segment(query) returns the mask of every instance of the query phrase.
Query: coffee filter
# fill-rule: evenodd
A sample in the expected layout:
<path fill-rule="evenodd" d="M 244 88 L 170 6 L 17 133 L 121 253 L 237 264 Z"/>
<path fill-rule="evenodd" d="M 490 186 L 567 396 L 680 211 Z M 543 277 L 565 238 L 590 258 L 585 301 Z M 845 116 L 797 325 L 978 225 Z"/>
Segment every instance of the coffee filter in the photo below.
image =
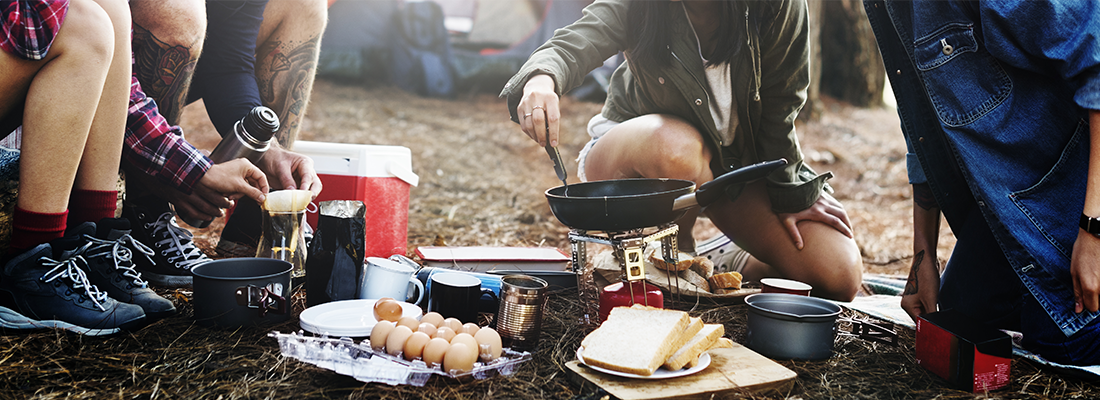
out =
<path fill-rule="evenodd" d="M 312 199 L 312 192 L 308 190 L 282 190 L 278 191 L 273 191 L 268 193 L 262 206 L 264 210 L 272 212 L 297 212 L 304 211 L 308 206 Z"/>

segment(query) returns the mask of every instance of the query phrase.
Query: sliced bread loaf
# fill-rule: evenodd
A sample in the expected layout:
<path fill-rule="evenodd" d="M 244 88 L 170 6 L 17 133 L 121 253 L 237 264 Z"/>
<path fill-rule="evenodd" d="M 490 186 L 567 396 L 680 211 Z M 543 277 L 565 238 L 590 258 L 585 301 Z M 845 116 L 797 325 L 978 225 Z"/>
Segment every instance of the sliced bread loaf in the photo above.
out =
<path fill-rule="evenodd" d="M 712 346 L 724 333 L 724 326 L 721 324 L 705 324 L 701 330 L 697 333 L 683 346 L 665 361 L 663 367 L 670 371 L 676 371 L 682 368 Z"/>
<path fill-rule="evenodd" d="M 585 364 L 616 371 L 646 376 L 650 375 L 665 362 L 672 353 L 679 349 L 702 328 L 702 322 L 693 323 L 687 312 L 636 306 L 634 307 L 619 307 L 612 309 L 606 321 L 582 340 L 582 356 Z"/>

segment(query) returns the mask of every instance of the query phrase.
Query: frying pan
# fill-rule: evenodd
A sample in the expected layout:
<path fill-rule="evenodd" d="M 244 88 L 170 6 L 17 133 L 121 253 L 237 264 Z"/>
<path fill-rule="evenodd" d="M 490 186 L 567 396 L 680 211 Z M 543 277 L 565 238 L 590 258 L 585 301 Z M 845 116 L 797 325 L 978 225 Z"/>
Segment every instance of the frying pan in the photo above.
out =
<path fill-rule="evenodd" d="M 545 193 L 553 213 L 560 222 L 573 229 L 612 232 L 618 232 L 663 225 L 674 221 L 683 215 L 688 208 L 697 205 L 704 207 L 718 199 L 729 185 L 754 181 L 787 164 L 785 158 L 751 165 L 726 173 L 711 181 L 704 183 L 696 191 L 693 181 L 670 179 L 624 179 L 597 181 L 568 185 L 568 196 L 564 196 L 566 185 L 549 189 Z"/>

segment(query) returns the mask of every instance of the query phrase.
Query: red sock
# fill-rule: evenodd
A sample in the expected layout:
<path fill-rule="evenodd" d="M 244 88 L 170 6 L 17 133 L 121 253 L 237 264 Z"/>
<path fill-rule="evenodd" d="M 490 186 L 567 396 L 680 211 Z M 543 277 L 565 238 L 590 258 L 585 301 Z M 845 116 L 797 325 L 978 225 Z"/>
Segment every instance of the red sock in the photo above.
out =
<path fill-rule="evenodd" d="M 13 228 L 10 244 L 12 254 L 17 254 L 41 244 L 63 236 L 66 228 L 66 220 L 69 212 L 55 213 L 39 213 L 25 210 L 17 206 L 14 211 L 12 224 Z"/>
<path fill-rule="evenodd" d="M 92 190 L 74 189 L 71 195 L 69 203 L 69 211 L 68 226 L 76 226 L 84 222 L 94 222 L 98 223 L 102 218 L 114 218 L 118 193 L 117 191 L 100 191 Z"/>

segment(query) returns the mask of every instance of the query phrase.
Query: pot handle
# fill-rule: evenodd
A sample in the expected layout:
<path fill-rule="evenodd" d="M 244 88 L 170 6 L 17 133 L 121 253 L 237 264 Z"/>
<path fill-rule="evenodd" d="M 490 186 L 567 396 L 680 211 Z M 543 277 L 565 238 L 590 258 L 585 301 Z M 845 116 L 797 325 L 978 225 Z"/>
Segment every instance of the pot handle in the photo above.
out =
<path fill-rule="evenodd" d="M 859 337 L 860 339 L 887 344 L 893 346 L 897 346 L 897 334 L 892 323 L 883 321 L 878 323 L 864 320 L 842 318 L 837 321 L 842 324 L 838 324 L 837 333 L 841 335 Z M 847 328 L 844 327 L 846 322 Z"/>
<path fill-rule="evenodd" d="M 282 285 L 277 283 L 269 283 L 268 285 L 261 287 L 250 285 L 239 287 L 235 290 L 235 297 L 239 306 L 246 306 L 250 308 L 259 308 L 261 317 L 265 316 L 269 311 L 279 314 L 288 314 L 289 308 L 289 303 L 282 295 Z"/>
<path fill-rule="evenodd" d="M 742 167 L 736 170 L 724 174 L 708 182 L 702 184 L 695 192 L 696 200 L 700 206 L 704 207 L 714 202 L 725 192 L 725 188 L 736 183 L 748 183 L 765 177 L 774 171 L 788 164 L 786 158 L 782 158 L 774 160 L 762 162 Z"/>

